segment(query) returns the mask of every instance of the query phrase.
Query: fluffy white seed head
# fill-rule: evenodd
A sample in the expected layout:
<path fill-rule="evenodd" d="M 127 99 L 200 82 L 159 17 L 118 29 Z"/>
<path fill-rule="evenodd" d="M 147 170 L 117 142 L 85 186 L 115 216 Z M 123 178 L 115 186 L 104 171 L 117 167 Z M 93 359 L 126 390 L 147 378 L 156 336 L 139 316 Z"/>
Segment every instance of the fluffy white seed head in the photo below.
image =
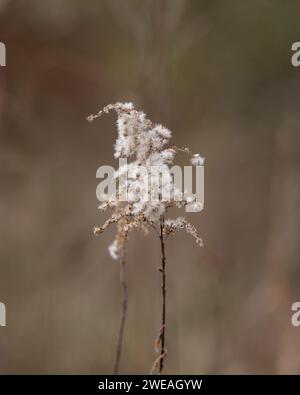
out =
<path fill-rule="evenodd" d="M 189 155 L 192 166 L 202 166 L 205 159 L 198 154 L 194 154 L 186 147 L 166 147 L 172 136 L 171 131 L 160 124 L 155 124 L 147 118 L 144 112 L 135 110 L 133 103 L 117 103 L 108 105 L 96 114 L 88 117 L 89 122 L 111 111 L 117 112 L 117 128 L 118 134 L 114 148 L 114 158 L 126 158 L 130 160 L 115 172 L 114 178 L 118 180 L 125 174 L 130 174 L 127 185 L 119 185 L 119 194 L 126 194 L 128 200 L 120 201 L 113 199 L 108 196 L 99 208 L 103 210 L 111 208 L 113 213 L 103 226 L 95 228 L 95 234 L 99 234 L 111 224 L 116 223 L 118 228 L 115 240 L 109 247 L 109 253 L 113 259 L 120 259 L 124 245 L 130 232 L 135 229 L 145 230 L 146 225 L 155 227 L 166 214 L 168 207 L 183 207 L 188 204 L 198 204 L 191 198 L 185 198 L 185 194 L 175 187 L 174 182 L 169 172 L 169 166 L 173 164 L 177 152 L 183 152 Z M 196 229 L 183 218 L 180 217 L 174 220 L 165 219 L 165 234 L 173 233 L 179 229 L 184 229 L 196 239 L 197 243 L 202 244 L 202 240 L 198 235 Z M 157 178 L 155 173 L 158 169 L 164 175 L 162 179 L 158 178 L 158 182 L 151 182 Z M 145 181 L 145 176 L 141 171 L 141 167 L 146 169 L 149 180 Z"/>

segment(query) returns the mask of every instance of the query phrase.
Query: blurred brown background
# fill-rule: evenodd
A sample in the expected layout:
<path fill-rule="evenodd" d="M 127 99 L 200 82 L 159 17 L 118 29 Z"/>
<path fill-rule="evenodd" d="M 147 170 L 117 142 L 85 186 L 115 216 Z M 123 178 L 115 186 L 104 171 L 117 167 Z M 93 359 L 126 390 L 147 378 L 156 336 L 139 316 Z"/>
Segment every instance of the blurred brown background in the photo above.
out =
<path fill-rule="evenodd" d="M 183 233 L 169 240 L 167 247 L 168 297 L 166 373 L 300 373 L 300 329 L 291 325 L 291 304 L 300 300 L 300 215 L 300 104 L 300 70 L 291 66 L 291 43 L 300 40 L 299 1 L 259 0 L 214 0 L 88 0 L 0 0 L 0 39 L 7 47 L 7 67 L 0 68 L 0 173 L 1 177 L 0 300 L 7 306 L 7 327 L 0 329 L 0 373 L 111 373 L 120 308 L 118 265 L 108 256 L 107 247 L 113 237 L 114 228 L 97 239 L 92 233 L 93 224 L 101 224 L 107 216 L 97 211 L 95 171 L 102 164 L 115 164 L 112 147 L 116 134 L 113 115 L 89 125 L 85 117 L 111 101 L 132 101 L 152 119 L 168 126 L 174 133 L 173 144 L 189 146 L 206 157 L 205 211 L 189 218 L 198 228 L 206 245 L 200 250 L 191 238 Z M 133 234 L 129 243 L 128 274 L 130 302 L 121 367 L 122 373 L 148 373 L 156 356 L 153 345 L 159 329 L 160 307 L 159 243 L 155 236 Z"/>

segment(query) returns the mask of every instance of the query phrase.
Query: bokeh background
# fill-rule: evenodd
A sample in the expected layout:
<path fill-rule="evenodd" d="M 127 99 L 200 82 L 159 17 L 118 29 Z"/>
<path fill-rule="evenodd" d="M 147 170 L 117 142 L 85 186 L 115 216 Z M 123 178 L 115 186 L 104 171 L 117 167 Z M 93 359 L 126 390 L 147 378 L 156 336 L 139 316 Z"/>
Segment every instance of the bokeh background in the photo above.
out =
<path fill-rule="evenodd" d="M 93 237 L 92 227 L 105 221 L 106 215 L 98 212 L 95 193 L 97 182 L 95 175 L 97 167 L 104 164 L 116 165 L 112 148 L 116 135 L 114 115 L 89 123 L 86 116 L 113 101 L 132 101 L 153 120 L 164 124 L 174 132 L 173 144 L 189 146 L 206 157 L 204 212 L 188 215 L 204 239 L 205 246 L 200 249 L 188 235 L 178 233 L 167 244 L 167 270 L 168 292 L 166 373 L 300 373 L 300 329 L 291 325 L 291 304 L 300 300 L 300 113 L 300 70 L 291 65 L 291 44 L 300 40 L 300 1 L 234 0 L 101 0 L 0 0 L 0 39 L 7 47 L 7 67 L 0 67 L 0 263 L 0 300 L 7 306 L 7 327 L 0 329 L 0 373 L 110 373 L 112 369 L 120 310 L 119 267 L 108 255 L 107 247 L 113 238 L 114 228 L 99 237 Z M 121 373 L 148 373 L 155 358 L 154 342 L 159 330 L 160 306 L 159 242 L 155 235 L 132 234 L 128 249 L 129 311 L 121 367 Z"/>

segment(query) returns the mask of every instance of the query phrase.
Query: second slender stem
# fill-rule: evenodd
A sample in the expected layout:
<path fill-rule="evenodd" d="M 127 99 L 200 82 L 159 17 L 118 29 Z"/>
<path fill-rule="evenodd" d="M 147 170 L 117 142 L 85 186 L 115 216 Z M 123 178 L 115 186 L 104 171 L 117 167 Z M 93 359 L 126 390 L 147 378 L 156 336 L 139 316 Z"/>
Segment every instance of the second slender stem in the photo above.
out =
<path fill-rule="evenodd" d="M 119 367 L 121 355 L 123 339 L 126 320 L 128 300 L 128 292 L 127 285 L 125 277 L 125 256 L 124 253 L 120 260 L 120 283 L 122 291 L 122 310 L 118 336 L 116 354 L 114 364 L 114 368 L 113 373 L 118 375 L 119 371 Z"/>

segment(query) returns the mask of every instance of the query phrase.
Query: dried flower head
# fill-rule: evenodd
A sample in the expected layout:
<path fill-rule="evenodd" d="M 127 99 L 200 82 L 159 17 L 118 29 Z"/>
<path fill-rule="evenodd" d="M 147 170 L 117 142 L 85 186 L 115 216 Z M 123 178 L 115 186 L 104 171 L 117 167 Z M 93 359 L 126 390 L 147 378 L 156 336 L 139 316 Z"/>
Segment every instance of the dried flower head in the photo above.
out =
<path fill-rule="evenodd" d="M 95 115 L 90 115 L 87 120 L 91 121 L 114 110 L 117 115 L 117 126 L 118 134 L 114 148 L 114 158 L 126 158 L 131 160 L 119 168 L 114 174 L 115 180 L 120 180 L 123 175 L 127 173 L 131 174 L 128 184 L 119 188 L 119 195 L 128 192 L 126 201 L 106 195 L 104 202 L 99 206 L 100 210 L 112 209 L 113 213 L 103 226 L 94 228 L 94 233 L 99 234 L 112 224 L 117 224 L 117 231 L 114 242 L 109 247 L 110 254 L 114 259 L 118 259 L 122 256 L 125 244 L 131 231 L 138 229 L 145 231 L 151 227 L 155 229 L 163 217 L 165 226 L 164 233 L 168 235 L 180 229 L 184 229 L 195 238 L 198 244 L 202 246 L 202 241 L 196 230 L 185 218 L 165 219 L 167 209 L 171 207 L 183 207 L 189 204 L 199 204 L 191 198 L 187 199 L 184 195 L 175 185 L 168 167 L 173 164 L 176 153 L 181 152 L 188 154 L 192 165 L 197 166 L 204 164 L 204 159 L 198 154 L 194 154 L 187 148 L 174 146 L 166 148 L 172 135 L 170 130 L 159 124 L 155 124 L 147 118 L 145 112 L 137 111 L 132 103 L 114 103 L 105 107 Z M 163 179 L 150 184 L 145 180 L 157 178 L 157 169 L 164 174 Z M 147 174 L 142 173 L 142 169 L 147 169 Z M 170 196 L 166 199 L 161 199 L 161 196 Z"/>

